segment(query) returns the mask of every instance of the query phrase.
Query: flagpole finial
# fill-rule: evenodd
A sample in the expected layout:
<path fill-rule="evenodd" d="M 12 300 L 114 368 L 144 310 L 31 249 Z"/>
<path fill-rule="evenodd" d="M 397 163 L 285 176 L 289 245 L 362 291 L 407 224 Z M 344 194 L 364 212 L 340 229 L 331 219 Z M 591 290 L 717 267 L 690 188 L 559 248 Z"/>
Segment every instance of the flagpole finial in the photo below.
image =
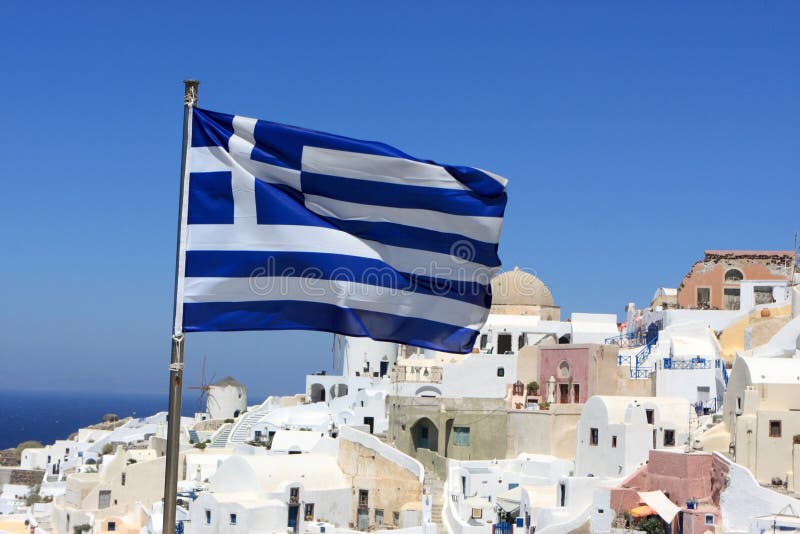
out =
<path fill-rule="evenodd" d="M 200 82 L 197 80 L 184 80 L 185 87 L 184 104 L 188 106 L 194 106 L 197 104 L 198 96 L 198 87 Z"/>

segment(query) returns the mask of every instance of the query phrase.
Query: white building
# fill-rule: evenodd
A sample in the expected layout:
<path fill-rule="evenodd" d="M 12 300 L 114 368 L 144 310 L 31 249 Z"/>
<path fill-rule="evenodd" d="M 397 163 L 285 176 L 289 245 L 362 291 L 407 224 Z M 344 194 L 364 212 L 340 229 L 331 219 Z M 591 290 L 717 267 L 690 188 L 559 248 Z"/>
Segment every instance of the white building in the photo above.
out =
<path fill-rule="evenodd" d="M 617 478 L 629 475 L 646 462 L 650 450 L 668 448 L 684 450 L 690 445 L 690 433 L 696 425 L 696 414 L 685 398 L 592 396 L 584 405 L 577 431 L 576 475 Z"/>
<path fill-rule="evenodd" d="M 556 506 L 557 485 L 559 480 L 570 475 L 574 468 L 573 462 L 546 455 L 523 454 L 514 459 L 474 461 L 449 460 L 446 487 L 446 517 L 449 525 L 454 534 L 467 532 L 491 534 L 493 525 L 502 522 L 516 523 L 516 517 L 533 514 L 532 502 L 551 508 Z M 524 502 L 525 510 L 520 512 Z"/>
<path fill-rule="evenodd" d="M 346 525 L 350 520 L 351 487 L 337 463 L 334 455 L 312 454 L 277 456 L 234 456 L 224 461 L 210 481 L 209 491 L 201 493 L 191 506 L 192 532 L 196 534 L 229 532 L 233 529 L 255 533 L 302 532 L 306 523 L 322 518 L 338 525 Z"/>

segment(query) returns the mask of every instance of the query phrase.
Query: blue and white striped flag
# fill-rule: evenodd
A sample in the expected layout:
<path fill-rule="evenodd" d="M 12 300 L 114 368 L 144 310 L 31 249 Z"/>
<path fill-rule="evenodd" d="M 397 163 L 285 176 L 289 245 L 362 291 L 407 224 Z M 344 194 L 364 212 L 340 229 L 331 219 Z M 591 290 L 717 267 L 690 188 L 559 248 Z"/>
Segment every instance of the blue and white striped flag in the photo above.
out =
<path fill-rule="evenodd" d="M 491 304 L 490 279 L 500 267 L 497 249 L 506 201 L 506 179 L 482 170 L 418 160 L 386 144 L 353 139 L 245 117 L 228 115 L 194 108 L 184 185 L 175 328 L 185 332 L 290 329 L 318 330 L 414 345 L 450 352 L 470 352 Z"/>

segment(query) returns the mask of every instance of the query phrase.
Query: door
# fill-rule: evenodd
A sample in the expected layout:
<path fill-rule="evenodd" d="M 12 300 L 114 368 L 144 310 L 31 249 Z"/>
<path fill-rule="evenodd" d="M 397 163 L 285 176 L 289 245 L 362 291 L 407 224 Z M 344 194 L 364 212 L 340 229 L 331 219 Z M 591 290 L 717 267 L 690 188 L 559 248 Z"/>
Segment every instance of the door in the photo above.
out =
<path fill-rule="evenodd" d="M 357 518 L 357 526 L 358 530 L 363 531 L 367 531 L 369 527 L 369 508 L 359 508 Z"/>
<path fill-rule="evenodd" d="M 498 347 L 497 354 L 505 354 L 512 351 L 512 334 L 499 334 L 498 337 Z"/>
<path fill-rule="evenodd" d="M 369 426 L 369 430 L 370 434 L 374 434 L 374 417 L 364 417 L 363 420 L 365 425 Z"/>
<path fill-rule="evenodd" d="M 288 518 L 287 525 L 288 529 L 296 533 L 298 524 L 298 515 L 299 505 L 290 505 L 288 511 Z"/>
<path fill-rule="evenodd" d="M 418 448 L 422 448 L 429 449 L 429 429 L 427 425 L 422 425 L 419 430 L 419 441 Z"/>
<path fill-rule="evenodd" d="M 559 403 L 565 404 L 569 403 L 569 384 L 559 384 L 559 392 L 560 394 Z"/>
<path fill-rule="evenodd" d="M 387 375 L 388 371 L 389 362 L 387 361 L 381 361 L 380 364 L 380 376 L 382 377 Z"/>

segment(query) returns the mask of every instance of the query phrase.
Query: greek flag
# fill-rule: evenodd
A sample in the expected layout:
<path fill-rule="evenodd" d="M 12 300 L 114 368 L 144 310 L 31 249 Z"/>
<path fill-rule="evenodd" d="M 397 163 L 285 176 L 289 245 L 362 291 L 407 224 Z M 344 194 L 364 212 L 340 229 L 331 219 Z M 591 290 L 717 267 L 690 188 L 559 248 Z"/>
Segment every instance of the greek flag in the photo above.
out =
<path fill-rule="evenodd" d="M 182 332 L 291 329 L 317 330 L 413 345 L 449 352 L 470 352 L 491 304 L 490 281 L 500 266 L 497 250 L 506 201 L 505 178 L 475 168 L 445 165 L 416 159 L 388 145 L 194 108 L 186 157 L 178 271 L 176 322 Z"/>

